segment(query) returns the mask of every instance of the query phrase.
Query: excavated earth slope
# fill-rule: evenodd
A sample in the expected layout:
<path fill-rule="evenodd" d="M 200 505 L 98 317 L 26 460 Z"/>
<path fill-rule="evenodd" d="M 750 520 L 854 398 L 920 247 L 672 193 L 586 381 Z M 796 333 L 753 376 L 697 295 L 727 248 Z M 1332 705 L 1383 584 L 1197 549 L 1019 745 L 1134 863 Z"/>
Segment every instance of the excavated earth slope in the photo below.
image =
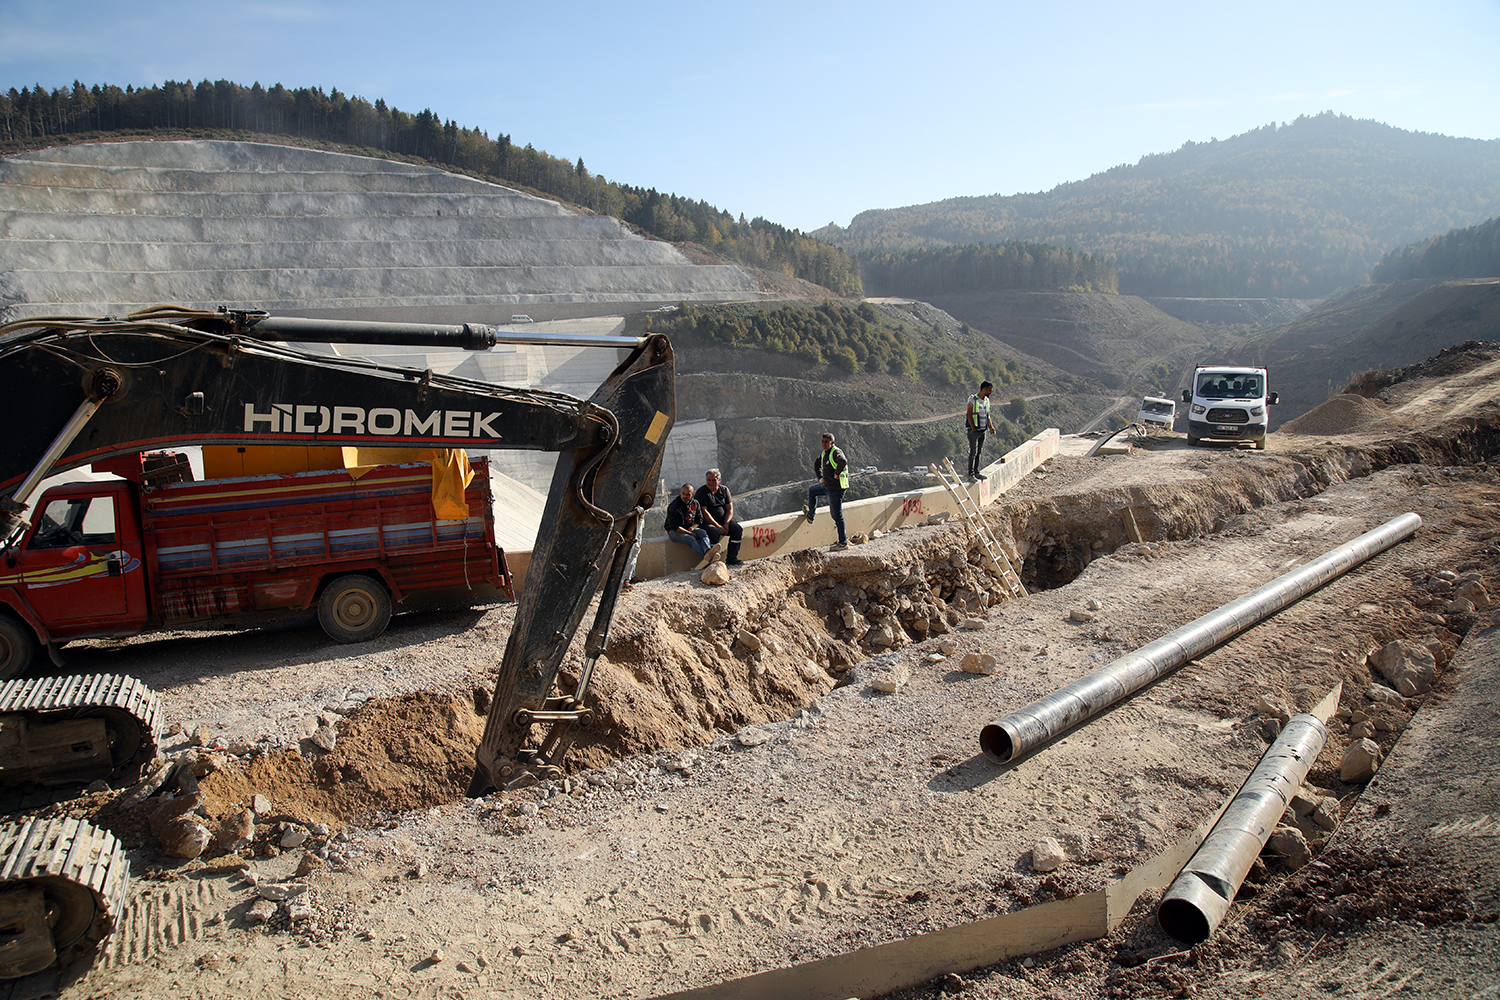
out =
<path fill-rule="evenodd" d="M 129 807 L 112 791 L 24 811 L 94 816 L 128 841 L 136 874 L 129 919 L 93 968 L 69 970 L 64 997 L 457 996 L 649 997 L 863 947 L 1098 888 L 1175 841 L 1236 790 L 1286 713 L 1305 710 L 1342 680 L 1342 711 L 1307 782 L 1336 818 L 1357 817 L 1364 785 L 1339 777 L 1343 752 L 1363 732 L 1390 755 L 1408 726 L 1461 692 L 1465 649 L 1495 623 L 1481 596 L 1500 593 L 1500 383 L 1489 348 L 1452 358 L 1441 374 L 1393 386 L 1371 421 L 1329 411 L 1341 430 L 1273 437 L 1266 453 L 1158 439 L 1136 455 L 1056 460 L 987 513 L 1003 544 L 1023 556 L 1029 598 L 1002 601 L 962 524 L 902 530 L 840 553 L 809 551 L 746 565 L 718 589 L 684 573 L 630 591 L 593 689 L 600 720 L 574 752 L 568 780 L 472 801 L 462 796 L 490 679 L 508 634 L 509 606 L 403 617 L 368 646 L 332 648 L 312 627 L 229 635 L 181 635 L 69 647 L 69 670 L 131 670 L 159 690 L 181 730 L 167 751 L 198 775 L 198 793 Z M 909 997 L 1385 996 L 1410 983 L 1421 997 L 1471 997 L 1498 984 L 1493 762 L 1450 764 L 1442 740 L 1427 740 L 1420 760 L 1428 779 L 1477 796 L 1465 850 L 1424 863 L 1430 824 L 1416 816 L 1377 852 L 1357 836 L 1393 806 L 1380 795 L 1300 873 L 1268 857 L 1214 941 L 1188 952 L 1155 929 L 1149 893 L 1112 936 L 911 989 Z M 977 753 L 981 726 L 1408 510 L 1424 518 L 1419 533 L 1016 765 L 999 769 Z M 1432 650 L 1440 667 L 1432 694 L 1373 701 L 1371 653 L 1399 638 Z M 217 838 L 200 859 L 166 857 L 152 827 L 192 809 Z M 1050 837 L 1066 856 L 1057 872 L 1034 871 L 1033 848 Z M 959 669 L 967 653 L 994 656 L 991 675 Z M 1142 540 L 1127 535 L 1127 507 Z"/>

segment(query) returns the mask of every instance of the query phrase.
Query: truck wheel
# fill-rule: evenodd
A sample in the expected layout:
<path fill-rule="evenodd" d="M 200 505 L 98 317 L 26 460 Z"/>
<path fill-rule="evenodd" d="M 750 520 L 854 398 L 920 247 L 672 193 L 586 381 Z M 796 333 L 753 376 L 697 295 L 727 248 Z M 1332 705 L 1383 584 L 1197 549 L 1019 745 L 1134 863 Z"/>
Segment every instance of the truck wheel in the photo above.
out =
<path fill-rule="evenodd" d="M 371 577 L 360 574 L 350 574 L 337 578 L 328 585 L 319 601 L 318 615 L 321 626 L 329 636 L 339 642 L 350 643 L 366 641 L 381 635 L 391 619 L 391 604 L 389 596 L 381 583 Z"/>
<path fill-rule="evenodd" d="M 1186 439 L 1189 446 L 1197 446 L 1200 439 L 1193 435 L 1189 434 Z"/>
<path fill-rule="evenodd" d="M 32 663 L 37 647 L 36 638 L 27 625 L 8 615 L 0 614 L 0 681 L 12 679 L 26 670 Z"/>

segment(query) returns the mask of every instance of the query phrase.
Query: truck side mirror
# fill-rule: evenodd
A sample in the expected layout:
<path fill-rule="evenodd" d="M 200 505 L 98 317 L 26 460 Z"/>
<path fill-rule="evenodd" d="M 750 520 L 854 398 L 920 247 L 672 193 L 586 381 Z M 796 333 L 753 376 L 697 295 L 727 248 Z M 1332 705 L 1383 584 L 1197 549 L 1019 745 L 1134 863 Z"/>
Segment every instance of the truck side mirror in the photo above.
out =
<path fill-rule="evenodd" d="M 1192 396 L 1191 390 L 1187 389 L 1183 389 L 1181 392 L 1181 401 L 1185 403 L 1190 403 Z"/>
<path fill-rule="evenodd" d="M 1271 392 L 1268 396 L 1268 404 L 1277 404 L 1279 401 L 1279 394 L 1276 392 Z"/>

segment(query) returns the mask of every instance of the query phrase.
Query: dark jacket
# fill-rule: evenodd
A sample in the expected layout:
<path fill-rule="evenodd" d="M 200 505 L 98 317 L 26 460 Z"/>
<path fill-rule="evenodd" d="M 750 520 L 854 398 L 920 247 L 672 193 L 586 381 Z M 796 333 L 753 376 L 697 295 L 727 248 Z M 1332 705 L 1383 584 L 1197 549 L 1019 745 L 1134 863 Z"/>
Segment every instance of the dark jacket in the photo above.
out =
<path fill-rule="evenodd" d="M 668 504 L 666 512 L 665 528 L 668 534 L 676 533 L 678 528 L 682 527 L 693 528 L 701 527 L 703 523 L 701 508 L 696 499 L 688 503 L 684 503 L 679 494 Z"/>
<path fill-rule="evenodd" d="M 813 472 L 826 488 L 833 489 L 840 488 L 839 474 L 847 472 L 848 464 L 846 457 L 838 446 L 834 445 L 828 453 L 830 460 L 827 464 L 823 460 L 825 452 L 820 450 L 817 454 L 813 464 Z"/>

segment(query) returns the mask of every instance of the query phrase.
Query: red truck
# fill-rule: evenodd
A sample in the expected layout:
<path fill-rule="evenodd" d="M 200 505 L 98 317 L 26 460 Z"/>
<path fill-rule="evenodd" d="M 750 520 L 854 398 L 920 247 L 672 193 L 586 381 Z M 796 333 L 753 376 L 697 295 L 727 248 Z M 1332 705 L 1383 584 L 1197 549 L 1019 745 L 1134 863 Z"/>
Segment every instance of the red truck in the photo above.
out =
<path fill-rule="evenodd" d="M 95 463 L 92 469 L 124 478 L 55 486 L 39 498 L 31 528 L 4 551 L 0 571 L 0 680 L 14 677 L 29 665 L 40 642 L 58 662 L 57 647 L 76 639 L 132 635 L 158 628 L 277 609 L 305 610 L 316 604 L 320 623 L 330 637 L 343 642 L 367 641 L 385 631 L 393 602 L 459 591 L 513 597 L 503 551 L 496 546 L 487 461 L 477 460 L 465 497 L 470 514 L 467 520 L 437 520 L 432 505 L 432 469 L 426 464 L 378 466 L 356 480 L 344 469 L 204 481 L 180 481 L 187 467 L 184 455 L 127 455 Z"/>

